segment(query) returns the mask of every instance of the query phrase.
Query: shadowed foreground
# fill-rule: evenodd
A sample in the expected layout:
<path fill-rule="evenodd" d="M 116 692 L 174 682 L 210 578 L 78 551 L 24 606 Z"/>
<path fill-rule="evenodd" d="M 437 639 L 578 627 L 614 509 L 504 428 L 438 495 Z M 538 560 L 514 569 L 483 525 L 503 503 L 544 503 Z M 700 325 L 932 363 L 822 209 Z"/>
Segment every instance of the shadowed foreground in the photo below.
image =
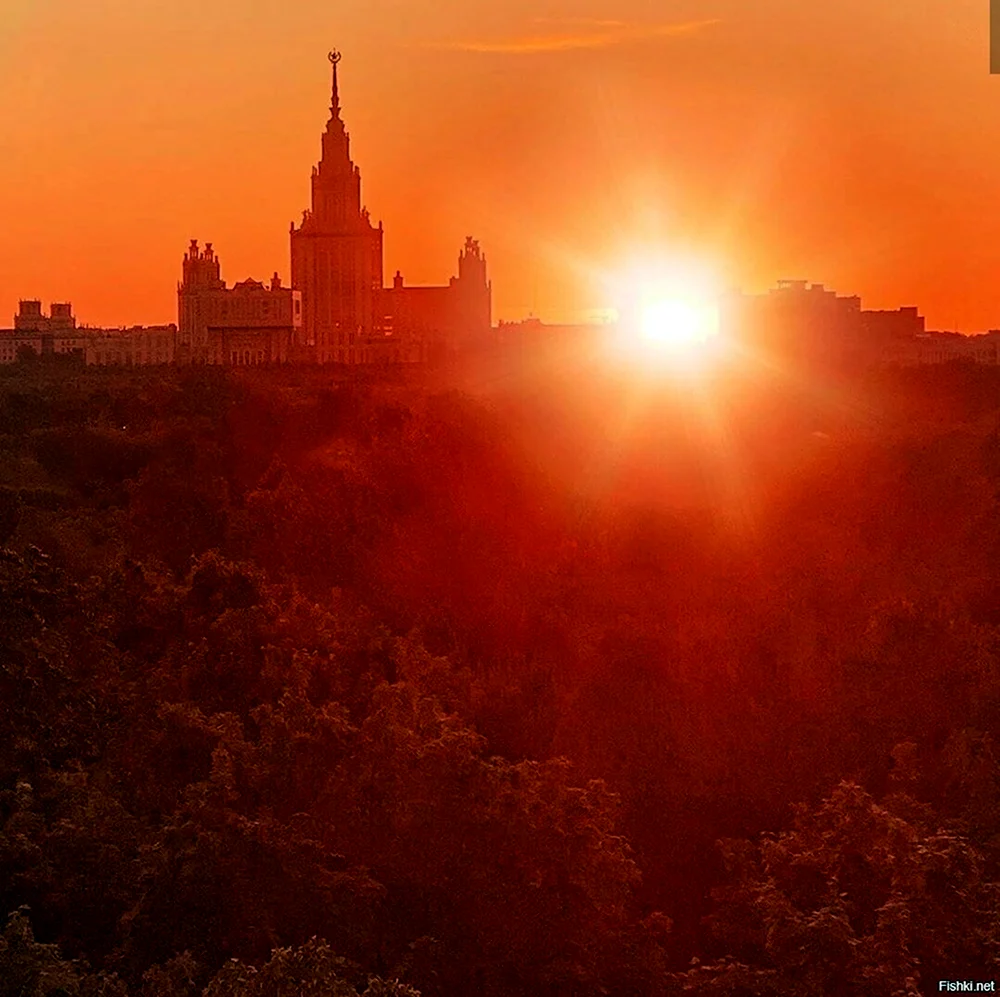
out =
<path fill-rule="evenodd" d="M 253 997 L 286 994 L 448 995 L 911 994 L 935 991 L 938 978 L 991 979 L 999 967 L 1000 661 L 1000 374 L 964 366 L 882 373 L 823 394 L 772 382 L 721 386 L 714 410 L 591 372 L 537 380 L 526 370 L 476 392 L 423 372 L 385 383 L 331 382 L 322 372 L 90 371 L 41 364 L 0 371 L 0 903 L 10 915 L 0 940 L 0 994 Z"/>

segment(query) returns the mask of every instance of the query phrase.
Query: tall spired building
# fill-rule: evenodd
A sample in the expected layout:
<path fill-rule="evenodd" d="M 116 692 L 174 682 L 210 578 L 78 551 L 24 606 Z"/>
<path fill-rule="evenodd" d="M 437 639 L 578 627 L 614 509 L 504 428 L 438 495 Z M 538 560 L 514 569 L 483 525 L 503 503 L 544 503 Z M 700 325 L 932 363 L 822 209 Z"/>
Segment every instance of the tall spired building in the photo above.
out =
<path fill-rule="evenodd" d="M 312 207 L 304 212 L 300 227 L 291 226 L 291 285 L 302 293 L 303 321 L 301 335 L 303 344 L 314 348 L 317 362 L 363 363 L 372 359 L 373 337 L 382 330 L 375 306 L 382 289 L 383 231 L 381 222 L 375 227 L 361 201 L 360 171 L 350 158 L 349 137 L 341 117 L 337 71 L 341 55 L 332 51 L 329 56 L 332 67 L 332 97 L 329 120 L 322 138 L 322 153 L 319 165 L 312 170 Z"/>

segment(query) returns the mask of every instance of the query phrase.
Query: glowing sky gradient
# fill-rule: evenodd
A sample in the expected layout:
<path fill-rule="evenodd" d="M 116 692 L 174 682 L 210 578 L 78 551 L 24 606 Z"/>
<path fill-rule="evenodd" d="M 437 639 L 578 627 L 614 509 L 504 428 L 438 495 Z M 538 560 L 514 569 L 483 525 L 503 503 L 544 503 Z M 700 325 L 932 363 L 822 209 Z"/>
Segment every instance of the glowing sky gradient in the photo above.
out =
<path fill-rule="evenodd" d="M 20 296 L 73 301 L 79 318 L 94 325 L 174 321 L 180 260 L 190 238 L 214 241 L 228 281 L 288 272 L 288 226 L 301 217 L 329 103 L 327 49 L 342 49 L 341 97 L 368 208 L 384 222 L 386 279 L 399 267 L 412 283 L 445 283 L 466 234 L 479 238 L 489 258 L 496 317 L 572 320 L 606 304 L 598 273 L 650 245 L 717 256 L 735 283 L 760 291 L 779 278 L 805 277 L 862 297 L 867 308 L 919 304 L 933 327 L 973 331 L 1000 326 L 1000 81 L 988 75 L 988 4 L 983 0 L 704 0 L 503 0 L 0 0 L 0 325 L 7 325 Z"/>

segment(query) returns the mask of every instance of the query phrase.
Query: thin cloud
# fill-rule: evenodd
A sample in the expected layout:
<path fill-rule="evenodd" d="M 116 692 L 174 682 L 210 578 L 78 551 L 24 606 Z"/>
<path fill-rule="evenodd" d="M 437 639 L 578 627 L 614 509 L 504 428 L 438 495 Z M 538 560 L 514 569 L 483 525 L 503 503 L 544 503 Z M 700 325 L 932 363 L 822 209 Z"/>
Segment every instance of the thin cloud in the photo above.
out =
<path fill-rule="evenodd" d="M 589 33 L 580 32 L 524 36 L 518 38 L 496 41 L 469 40 L 438 44 L 433 47 L 465 52 L 524 55 L 570 51 L 602 49 L 634 42 L 688 35 L 719 23 L 720 19 L 715 19 L 651 25 L 638 25 L 617 21 L 604 21 L 585 19 L 553 19 L 545 23 L 568 23 L 598 27 L 603 30 Z"/>

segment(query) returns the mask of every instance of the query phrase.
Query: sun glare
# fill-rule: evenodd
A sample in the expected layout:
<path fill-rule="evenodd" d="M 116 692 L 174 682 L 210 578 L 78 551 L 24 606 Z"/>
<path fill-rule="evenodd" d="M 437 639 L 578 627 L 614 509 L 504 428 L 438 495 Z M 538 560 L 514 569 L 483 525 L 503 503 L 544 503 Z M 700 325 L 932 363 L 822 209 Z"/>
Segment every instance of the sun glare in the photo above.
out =
<path fill-rule="evenodd" d="M 618 344 L 628 359 L 638 363 L 645 369 L 664 367 L 687 374 L 706 365 L 718 352 L 721 339 L 718 283 L 707 269 L 674 261 L 657 265 L 633 266 L 614 282 L 618 316 Z"/>
<path fill-rule="evenodd" d="M 673 350 L 687 350 L 696 349 L 718 333 L 718 308 L 710 304 L 674 299 L 666 299 L 643 305 L 639 319 L 639 330 L 642 337 L 653 346 Z"/>

